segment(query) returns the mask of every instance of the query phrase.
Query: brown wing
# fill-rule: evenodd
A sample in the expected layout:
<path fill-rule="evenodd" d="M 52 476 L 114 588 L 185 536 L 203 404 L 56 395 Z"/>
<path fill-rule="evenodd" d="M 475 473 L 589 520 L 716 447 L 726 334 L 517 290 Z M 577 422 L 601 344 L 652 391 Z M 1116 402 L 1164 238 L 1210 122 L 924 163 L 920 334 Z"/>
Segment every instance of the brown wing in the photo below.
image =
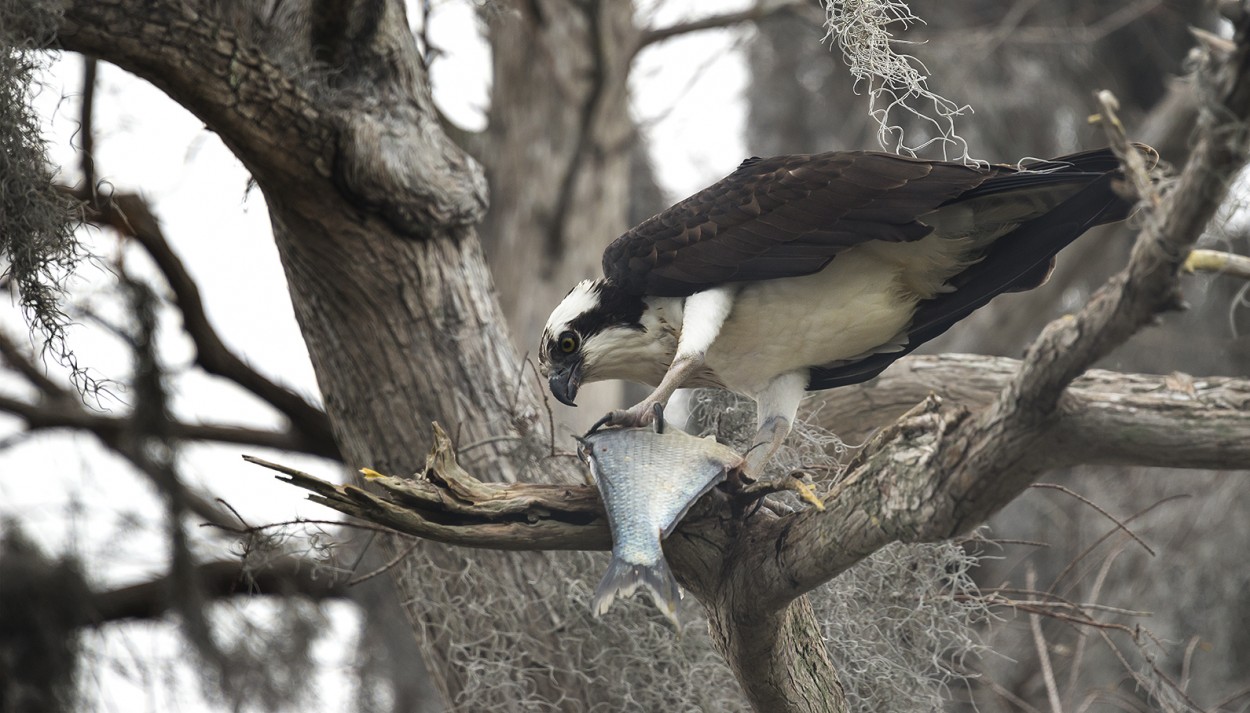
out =
<path fill-rule="evenodd" d="M 912 159 L 876 152 L 833 152 L 813 155 L 792 155 L 747 160 L 726 178 L 640 224 L 614 241 L 603 254 L 604 277 L 635 294 L 685 296 L 728 282 L 800 276 L 822 270 L 840 251 L 869 240 L 914 241 L 933 230 L 915 218 L 977 187 L 1006 168 L 977 168 L 955 163 Z"/>

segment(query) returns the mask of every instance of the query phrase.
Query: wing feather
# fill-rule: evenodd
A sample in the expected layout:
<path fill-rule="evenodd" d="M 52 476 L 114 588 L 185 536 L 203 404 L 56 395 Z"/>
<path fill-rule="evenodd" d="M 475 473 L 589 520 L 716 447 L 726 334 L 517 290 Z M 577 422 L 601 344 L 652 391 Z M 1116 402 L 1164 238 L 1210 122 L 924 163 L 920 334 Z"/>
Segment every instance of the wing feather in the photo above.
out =
<path fill-rule="evenodd" d="M 1101 177 L 1118 169 L 1118 161 L 1108 149 L 1102 149 L 1030 164 L 1024 168 L 1005 166 L 967 166 L 960 163 L 914 159 L 874 152 L 836 152 L 746 159 L 731 175 L 644 222 L 619 237 L 604 251 L 604 276 L 630 293 L 683 297 L 724 283 L 800 276 L 820 271 L 841 252 L 868 241 L 908 242 L 922 239 L 940 225 L 945 229 L 976 230 L 980 223 L 993 224 L 992 231 L 1003 225 L 1032 220 Z"/>
<path fill-rule="evenodd" d="M 747 160 L 728 177 L 648 220 L 621 236 L 604 251 L 604 276 L 633 293 L 684 296 L 727 282 L 798 276 L 818 271 L 839 253 L 866 240 L 910 241 L 918 239 L 932 231 L 916 218 L 978 186 L 998 170 L 868 152 L 830 153 Z"/>

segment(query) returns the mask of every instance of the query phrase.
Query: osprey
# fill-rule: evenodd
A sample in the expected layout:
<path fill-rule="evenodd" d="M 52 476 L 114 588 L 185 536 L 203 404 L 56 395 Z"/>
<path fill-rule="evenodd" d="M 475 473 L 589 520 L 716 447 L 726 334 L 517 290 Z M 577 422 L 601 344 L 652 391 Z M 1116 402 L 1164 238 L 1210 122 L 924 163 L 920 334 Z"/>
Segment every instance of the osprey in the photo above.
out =
<path fill-rule="evenodd" d="M 1119 161 L 1108 148 L 1015 167 L 914 159 L 876 152 L 839 152 L 746 159 L 731 175 L 627 231 L 606 248 L 602 264 L 604 278 L 578 283 L 552 312 L 540 340 L 540 365 L 555 398 L 572 406 L 581 383 L 621 378 L 657 387 L 637 406 L 608 413 L 601 425 L 644 426 L 679 387 L 722 387 L 756 399 L 759 430 L 747 461 L 746 472 L 756 476 L 787 435 L 804 392 L 863 382 L 1002 293 L 1032 289 L 1046 282 L 1056 253 L 1093 226 L 1125 218 L 1132 205 L 1112 188 L 1121 175 Z"/>

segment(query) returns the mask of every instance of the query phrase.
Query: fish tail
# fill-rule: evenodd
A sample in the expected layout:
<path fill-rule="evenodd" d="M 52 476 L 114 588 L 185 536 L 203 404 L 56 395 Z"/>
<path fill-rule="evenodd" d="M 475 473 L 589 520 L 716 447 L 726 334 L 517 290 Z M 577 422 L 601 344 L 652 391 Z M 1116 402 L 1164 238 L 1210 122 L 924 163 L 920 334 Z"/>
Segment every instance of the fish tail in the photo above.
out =
<path fill-rule="evenodd" d="M 679 586 L 665 560 L 661 557 L 652 565 L 628 563 L 614 555 L 607 571 L 595 591 L 592 607 L 595 616 L 602 616 L 617 597 L 628 597 L 641 588 L 647 590 L 658 609 L 680 629 L 677 613 L 681 595 Z"/>

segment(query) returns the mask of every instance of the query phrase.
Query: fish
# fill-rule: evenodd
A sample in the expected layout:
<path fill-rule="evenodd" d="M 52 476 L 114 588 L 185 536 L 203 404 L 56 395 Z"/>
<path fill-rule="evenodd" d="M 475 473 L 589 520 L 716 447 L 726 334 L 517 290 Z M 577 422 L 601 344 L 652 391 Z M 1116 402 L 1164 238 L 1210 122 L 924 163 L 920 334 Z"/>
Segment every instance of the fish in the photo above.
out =
<path fill-rule="evenodd" d="M 581 455 L 589 464 L 607 513 L 613 544 L 611 563 L 594 593 L 591 609 L 596 616 L 603 616 L 617 597 L 629 597 L 641 588 L 648 592 L 656 607 L 680 630 L 678 609 L 683 593 L 664 557 L 661 543 L 675 528 L 694 502 L 743 464 L 743 456 L 710 438 L 697 438 L 678 429 L 616 428 L 591 432 L 581 439 Z"/>

